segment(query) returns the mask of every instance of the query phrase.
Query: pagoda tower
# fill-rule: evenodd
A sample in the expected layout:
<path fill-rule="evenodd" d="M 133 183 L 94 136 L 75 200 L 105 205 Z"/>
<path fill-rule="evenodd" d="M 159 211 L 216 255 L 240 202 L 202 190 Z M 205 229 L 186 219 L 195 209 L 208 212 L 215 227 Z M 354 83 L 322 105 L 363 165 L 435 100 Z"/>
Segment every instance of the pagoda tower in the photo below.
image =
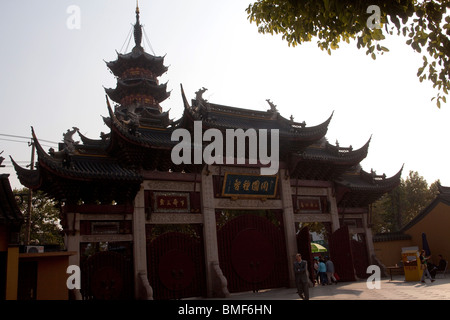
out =
<path fill-rule="evenodd" d="M 135 45 L 131 52 L 125 54 L 117 53 L 118 57 L 115 61 L 107 62 L 107 66 L 117 79 L 117 83 L 116 88 L 104 88 L 109 98 L 118 104 L 114 111 L 121 120 L 128 121 L 137 126 L 159 126 L 166 127 L 168 123 L 168 113 L 163 113 L 160 103 L 167 99 L 171 94 L 167 91 L 167 83 L 160 84 L 158 78 L 168 70 L 164 63 L 164 57 L 154 56 L 146 52 L 141 44 L 143 32 L 139 17 L 139 8 L 137 5 L 136 10 L 136 22 L 134 25 L 134 37 Z"/>

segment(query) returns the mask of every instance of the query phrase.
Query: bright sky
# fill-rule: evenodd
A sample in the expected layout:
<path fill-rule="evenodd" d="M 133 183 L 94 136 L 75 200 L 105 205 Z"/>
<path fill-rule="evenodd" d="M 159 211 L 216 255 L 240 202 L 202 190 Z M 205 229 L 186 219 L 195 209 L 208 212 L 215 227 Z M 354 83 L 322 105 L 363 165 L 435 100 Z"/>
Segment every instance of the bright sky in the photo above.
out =
<path fill-rule="evenodd" d="M 360 148 L 372 137 L 367 158 L 361 163 L 364 170 L 392 176 L 404 165 L 403 178 L 411 170 L 419 172 L 430 184 L 439 178 L 443 185 L 450 186 L 450 150 L 447 144 L 449 134 L 450 104 L 443 104 L 439 110 L 431 99 L 436 93 L 429 82 L 420 83 L 415 73 L 422 64 L 422 57 L 405 44 L 405 38 L 394 36 L 383 44 L 391 50 L 374 61 L 354 45 L 343 44 L 331 56 L 317 48 L 316 41 L 293 48 L 276 36 L 258 34 L 256 25 L 249 23 L 245 10 L 251 1 L 234 0 L 222 1 L 200 0 L 140 0 L 141 22 L 157 56 L 166 55 L 165 63 L 170 69 L 159 80 L 167 83 L 172 96 L 162 103 L 163 110 L 170 110 L 171 118 L 178 119 L 183 111 L 180 89 L 182 83 L 189 102 L 201 86 L 208 88 L 203 97 L 213 103 L 259 110 L 270 109 L 265 99 L 271 99 L 284 117 L 294 116 L 295 120 L 313 126 L 322 123 L 335 111 L 326 136 L 333 145 L 338 140 L 340 145 Z M 9 173 L 13 187 L 21 187 L 9 160 L 10 155 L 23 166 L 30 162 L 31 150 L 24 139 L 5 136 L 10 135 L 30 137 L 32 125 L 39 139 L 61 143 L 63 133 L 75 126 L 89 138 L 98 139 L 101 132 L 110 132 L 100 116 L 108 116 L 104 88 L 115 88 L 115 80 L 104 62 L 117 59 L 116 51 L 125 50 L 127 36 L 135 19 L 135 0 L 40 0 L 0 1 L 0 30 L 2 45 L 0 64 L 0 105 L 2 112 L 0 120 L 0 146 L 7 167 L 0 169 L 0 173 Z M 66 24 L 72 13 L 67 11 L 72 4 L 80 9 L 80 29 L 69 29 Z M 47 150 L 56 144 L 40 141 Z M 133 39 L 127 49 L 128 53 L 134 44 Z"/>

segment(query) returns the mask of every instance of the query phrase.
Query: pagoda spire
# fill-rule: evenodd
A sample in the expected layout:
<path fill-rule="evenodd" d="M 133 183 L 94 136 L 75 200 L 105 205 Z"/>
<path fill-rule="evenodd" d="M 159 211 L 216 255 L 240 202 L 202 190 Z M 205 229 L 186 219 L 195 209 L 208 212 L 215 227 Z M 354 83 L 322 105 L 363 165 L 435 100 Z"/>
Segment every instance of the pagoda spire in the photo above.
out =
<path fill-rule="evenodd" d="M 142 37 L 142 27 L 140 23 L 139 16 L 140 12 L 139 9 L 138 0 L 136 2 L 136 22 L 134 26 L 134 38 L 136 46 L 134 47 L 137 48 L 142 49 L 141 45 Z"/>

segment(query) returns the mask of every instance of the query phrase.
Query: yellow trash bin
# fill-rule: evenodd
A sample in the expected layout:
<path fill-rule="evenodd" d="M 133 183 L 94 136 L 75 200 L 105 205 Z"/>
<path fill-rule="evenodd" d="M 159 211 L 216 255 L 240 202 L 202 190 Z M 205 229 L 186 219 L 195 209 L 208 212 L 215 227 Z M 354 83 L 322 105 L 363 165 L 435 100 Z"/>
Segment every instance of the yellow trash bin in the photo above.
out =
<path fill-rule="evenodd" d="M 413 250 L 415 251 L 406 251 L 402 252 L 402 259 L 404 267 L 405 281 L 419 281 L 421 278 L 422 274 L 419 251 Z"/>

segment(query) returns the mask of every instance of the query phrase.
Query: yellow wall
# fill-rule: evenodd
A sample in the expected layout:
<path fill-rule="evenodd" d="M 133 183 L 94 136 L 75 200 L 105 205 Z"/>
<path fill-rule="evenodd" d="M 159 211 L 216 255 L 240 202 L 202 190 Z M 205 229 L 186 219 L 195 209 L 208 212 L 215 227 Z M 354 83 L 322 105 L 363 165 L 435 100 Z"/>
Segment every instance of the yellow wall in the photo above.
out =
<path fill-rule="evenodd" d="M 66 273 L 68 265 L 69 253 L 50 252 L 48 253 L 43 253 L 21 254 L 20 259 L 22 261 L 37 261 L 38 265 L 37 276 L 36 300 L 68 300 L 69 294 L 66 282 L 70 275 Z"/>
<path fill-rule="evenodd" d="M 37 292 L 36 300 L 68 300 L 68 290 L 66 285 L 66 281 L 69 275 L 66 272 L 68 265 L 68 259 L 67 255 L 62 257 L 57 257 L 47 258 L 39 260 L 38 267 Z"/>
<path fill-rule="evenodd" d="M 397 241 L 392 241 L 374 242 L 374 247 L 375 253 L 377 257 L 386 267 L 393 266 L 401 261 L 402 258 L 401 253 L 403 247 L 408 247 L 412 245 L 410 240 L 395 240 Z"/>
<path fill-rule="evenodd" d="M 377 242 L 374 242 L 375 253 L 377 257 L 386 267 L 394 265 L 400 261 L 401 257 L 401 248 L 403 247 L 418 246 L 420 251 L 422 248 L 422 233 L 426 233 L 429 246 L 432 253 L 432 262 L 436 264 L 438 263 L 438 254 L 442 254 L 446 260 L 450 261 L 450 206 L 439 202 L 432 210 L 419 221 L 411 227 L 403 232 L 403 233 L 411 236 L 411 240 L 404 240 Z"/>
<path fill-rule="evenodd" d="M 8 247 L 7 264 L 7 270 L 6 293 L 6 300 L 17 300 L 18 276 L 19 254 L 19 247 Z"/>
<path fill-rule="evenodd" d="M 421 220 L 404 232 L 412 236 L 412 244 L 417 246 L 422 250 L 422 232 L 426 233 L 429 246 L 432 253 L 432 261 L 437 264 L 438 260 L 437 254 L 442 254 L 446 260 L 450 260 L 450 206 L 441 203 L 437 203 L 439 204 Z"/>

